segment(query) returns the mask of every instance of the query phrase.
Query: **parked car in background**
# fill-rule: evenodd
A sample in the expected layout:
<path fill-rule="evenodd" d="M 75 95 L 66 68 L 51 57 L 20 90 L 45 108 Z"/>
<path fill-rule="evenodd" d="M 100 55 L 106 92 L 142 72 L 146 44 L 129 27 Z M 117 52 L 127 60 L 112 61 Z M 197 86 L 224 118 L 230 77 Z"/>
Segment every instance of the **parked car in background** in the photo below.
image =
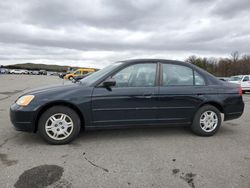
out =
<path fill-rule="evenodd" d="M 22 69 L 12 69 L 11 71 L 10 69 L 10 74 L 28 74 L 28 70 Z"/>
<path fill-rule="evenodd" d="M 4 68 L 0 68 L 0 74 L 9 74 L 9 69 Z"/>
<path fill-rule="evenodd" d="M 87 68 L 81 68 L 83 69 L 78 69 L 72 73 L 68 74 L 67 73 L 64 77 L 64 79 L 68 79 L 71 80 L 75 77 L 80 76 L 86 74 L 90 72 L 95 72 L 95 69 Z"/>
<path fill-rule="evenodd" d="M 47 75 L 52 76 L 58 76 L 58 72 L 48 71 L 47 70 Z"/>
<path fill-rule="evenodd" d="M 47 71 L 45 70 L 39 70 L 39 75 L 47 75 Z"/>
<path fill-rule="evenodd" d="M 250 92 L 250 75 L 238 75 L 230 77 L 229 82 L 241 85 L 243 93 L 248 92 Z"/>
<path fill-rule="evenodd" d="M 223 113 L 224 121 L 238 118 L 242 115 L 244 108 L 244 103 L 242 97 L 242 91 L 240 85 L 221 81 L 212 75 L 192 64 L 178 61 L 155 59 L 149 59 L 145 60 L 132 60 L 119 62 L 112 64 L 107 67 L 92 74 L 83 79 L 77 84 L 62 85 L 46 88 L 42 88 L 27 92 L 21 96 L 11 105 L 10 112 L 11 120 L 16 129 L 21 131 L 38 132 L 48 143 L 55 144 L 63 144 L 68 143 L 77 137 L 81 129 L 90 130 L 96 129 L 127 128 L 140 127 L 175 126 L 185 125 L 189 126 L 194 133 L 201 136 L 212 136 L 219 130 L 222 120 L 221 113 Z"/>
<path fill-rule="evenodd" d="M 32 70 L 30 74 L 35 75 L 39 75 L 39 71 L 37 70 Z"/>
<path fill-rule="evenodd" d="M 68 72 L 70 71 L 66 72 L 62 72 L 58 74 L 59 78 L 62 78 L 63 79 L 66 74 L 69 74 L 73 72 Z"/>
<path fill-rule="evenodd" d="M 72 82 L 74 83 L 78 82 L 82 79 L 92 74 L 94 72 L 92 72 L 82 75 L 74 77 L 73 76 Z"/>
<path fill-rule="evenodd" d="M 229 77 L 217 77 L 219 80 L 224 81 L 229 81 Z"/>
<path fill-rule="evenodd" d="M 4 68 L 0 68 L 0 74 L 5 74 Z"/>

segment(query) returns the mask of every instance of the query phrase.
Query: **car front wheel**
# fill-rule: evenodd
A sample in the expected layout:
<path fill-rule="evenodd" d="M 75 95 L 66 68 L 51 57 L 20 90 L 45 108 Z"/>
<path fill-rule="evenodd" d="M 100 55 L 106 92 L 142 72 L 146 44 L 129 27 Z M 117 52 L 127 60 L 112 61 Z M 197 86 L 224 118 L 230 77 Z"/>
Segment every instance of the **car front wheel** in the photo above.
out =
<path fill-rule="evenodd" d="M 78 115 L 75 111 L 70 108 L 63 106 L 55 106 L 50 108 L 42 114 L 38 124 L 38 131 L 44 140 L 51 144 L 65 144 L 70 142 L 77 137 L 80 131 L 80 126 L 81 124 L 80 119 Z"/>
<path fill-rule="evenodd" d="M 221 115 L 219 110 L 215 107 L 211 105 L 204 105 L 206 106 L 202 106 L 196 113 L 191 126 L 192 131 L 196 134 L 202 136 L 211 136 L 215 134 L 219 129 L 221 124 Z"/>

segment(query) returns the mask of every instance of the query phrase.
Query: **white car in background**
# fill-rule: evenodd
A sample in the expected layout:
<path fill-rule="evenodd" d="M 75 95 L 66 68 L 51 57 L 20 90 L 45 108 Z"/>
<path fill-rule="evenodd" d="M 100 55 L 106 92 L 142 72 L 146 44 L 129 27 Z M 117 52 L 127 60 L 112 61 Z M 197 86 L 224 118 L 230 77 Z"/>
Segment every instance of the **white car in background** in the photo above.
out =
<path fill-rule="evenodd" d="M 243 93 L 248 92 L 246 91 L 250 92 L 250 75 L 235 75 L 237 76 L 233 76 L 229 78 L 228 82 L 239 84 L 241 85 Z"/>
<path fill-rule="evenodd" d="M 22 71 L 18 69 L 12 69 L 11 71 L 10 69 L 10 74 L 22 74 Z"/>
<path fill-rule="evenodd" d="M 10 74 L 28 74 L 28 70 L 20 69 L 12 69 L 14 70 L 10 70 Z"/>

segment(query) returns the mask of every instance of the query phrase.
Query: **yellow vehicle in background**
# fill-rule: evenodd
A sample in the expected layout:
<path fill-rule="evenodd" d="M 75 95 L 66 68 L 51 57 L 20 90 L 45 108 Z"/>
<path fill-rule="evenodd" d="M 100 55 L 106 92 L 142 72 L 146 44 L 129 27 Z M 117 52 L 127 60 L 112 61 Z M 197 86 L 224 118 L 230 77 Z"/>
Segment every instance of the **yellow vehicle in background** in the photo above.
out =
<path fill-rule="evenodd" d="M 64 79 L 68 79 L 71 80 L 75 77 L 83 75 L 91 72 L 95 72 L 95 69 L 89 68 L 82 68 L 78 69 L 72 73 L 66 74 L 64 77 Z"/>

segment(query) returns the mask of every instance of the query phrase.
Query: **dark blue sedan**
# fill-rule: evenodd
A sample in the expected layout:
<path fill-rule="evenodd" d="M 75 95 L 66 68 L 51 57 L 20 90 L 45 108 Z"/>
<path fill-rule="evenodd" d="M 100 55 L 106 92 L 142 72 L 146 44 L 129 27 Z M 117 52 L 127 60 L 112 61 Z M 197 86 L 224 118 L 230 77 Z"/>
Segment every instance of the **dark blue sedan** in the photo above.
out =
<path fill-rule="evenodd" d="M 133 60 L 117 62 L 83 79 L 78 83 L 70 85 L 64 85 L 53 87 L 37 89 L 20 96 L 10 109 L 10 116 L 15 128 L 21 131 L 37 132 L 48 142 L 52 144 L 63 144 L 68 143 L 77 137 L 81 129 L 89 130 L 96 129 L 140 127 L 149 127 L 177 125 L 188 125 L 195 134 L 203 136 L 210 136 L 215 134 L 220 127 L 222 121 L 221 114 L 224 113 L 224 121 L 238 118 L 242 115 L 244 108 L 244 104 L 242 98 L 242 91 L 239 85 L 223 82 L 201 69 L 191 64 L 178 61 L 155 59 L 148 59 L 144 60 Z"/>

